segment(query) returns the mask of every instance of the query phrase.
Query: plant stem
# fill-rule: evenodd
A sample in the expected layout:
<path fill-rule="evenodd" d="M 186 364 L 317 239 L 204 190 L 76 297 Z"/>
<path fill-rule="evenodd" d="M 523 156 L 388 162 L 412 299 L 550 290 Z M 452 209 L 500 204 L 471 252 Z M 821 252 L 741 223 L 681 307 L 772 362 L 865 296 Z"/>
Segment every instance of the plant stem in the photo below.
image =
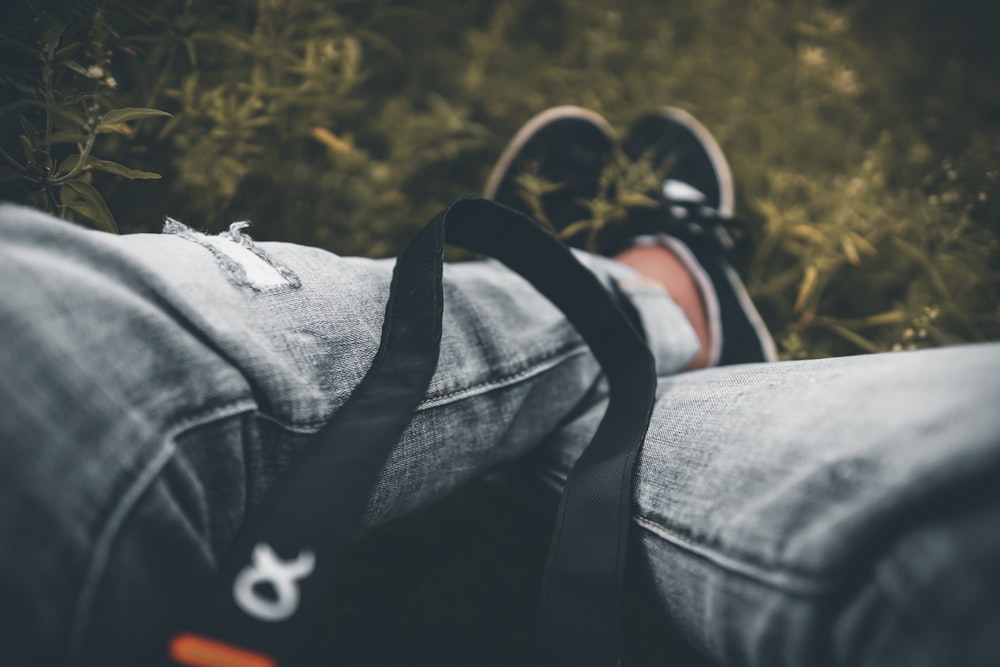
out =
<path fill-rule="evenodd" d="M 27 172 L 27 167 L 20 164 L 2 148 L 0 148 L 0 154 L 5 160 L 19 171 L 23 172 Z"/>
<path fill-rule="evenodd" d="M 80 152 L 79 159 L 77 163 L 67 174 L 49 179 L 47 182 L 51 184 L 61 184 L 75 177 L 85 170 L 86 161 L 90 154 L 94 145 L 98 133 L 96 128 L 91 128 L 85 144 L 77 146 Z"/>

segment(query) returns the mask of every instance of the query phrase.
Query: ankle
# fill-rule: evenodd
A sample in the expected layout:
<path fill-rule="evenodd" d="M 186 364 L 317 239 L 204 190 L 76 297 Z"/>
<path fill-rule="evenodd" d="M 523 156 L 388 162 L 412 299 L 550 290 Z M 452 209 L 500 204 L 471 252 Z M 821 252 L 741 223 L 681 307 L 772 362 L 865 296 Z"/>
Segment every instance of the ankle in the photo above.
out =
<path fill-rule="evenodd" d="M 690 370 L 708 366 L 711 342 L 707 310 L 697 282 L 685 264 L 672 252 L 660 244 L 644 246 L 634 246 L 614 256 L 614 259 L 628 266 L 645 278 L 655 281 L 664 287 L 685 315 L 695 331 L 701 345 L 701 349 L 696 357 L 686 368 Z"/>

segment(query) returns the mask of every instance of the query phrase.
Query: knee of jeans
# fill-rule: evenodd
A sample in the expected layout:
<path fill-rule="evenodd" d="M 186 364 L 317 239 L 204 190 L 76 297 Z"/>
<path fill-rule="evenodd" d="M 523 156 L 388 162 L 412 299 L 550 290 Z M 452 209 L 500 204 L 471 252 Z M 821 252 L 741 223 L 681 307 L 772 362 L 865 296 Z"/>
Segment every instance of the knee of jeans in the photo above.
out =
<path fill-rule="evenodd" d="M 93 592 L 78 604 L 74 620 L 71 665 L 130 665 L 147 664 L 161 654 L 173 625 L 184 619 L 186 610 L 194 610 L 245 515 L 248 499 L 246 471 L 250 465 L 245 454 L 253 445 L 246 442 L 248 416 L 237 416 L 200 426 L 177 437 L 173 452 L 109 536 L 105 553 L 94 553 L 87 585 Z"/>
<path fill-rule="evenodd" d="M 967 494 L 960 502 L 939 499 L 938 506 L 919 513 L 880 544 L 857 544 L 836 571 L 803 575 L 772 570 L 762 571 L 685 540 L 684 536 L 641 518 L 639 552 L 666 613 L 665 619 L 694 645 L 724 664 L 773 665 L 825 665 L 842 667 L 937 666 L 973 667 L 1000 665 L 1000 537 L 1000 499 L 995 492 L 979 491 Z"/>
<path fill-rule="evenodd" d="M 1000 533 L 995 529 L 1000 523 L 1000 501 L 996 498 L 979 497 L 973 506 L 946 508 L 931 520 L 904 534 L 873 566 L 870 576 L 842 610 L 833 629 L 833 646 L 838 664 L 856 667 L 893 665 L 974 667 L 1000 664 Z"/>

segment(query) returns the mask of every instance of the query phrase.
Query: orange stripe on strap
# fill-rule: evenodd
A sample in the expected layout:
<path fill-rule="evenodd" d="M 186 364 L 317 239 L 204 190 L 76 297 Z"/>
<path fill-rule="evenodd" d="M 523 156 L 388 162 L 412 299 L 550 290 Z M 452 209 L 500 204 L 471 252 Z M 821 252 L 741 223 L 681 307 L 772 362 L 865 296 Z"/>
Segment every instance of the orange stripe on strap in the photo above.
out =
<path fill-rule="evenodd" d="M 179 634 L 172 639 L 169 647 L 170 657 L 176 662 L 193 667 L 278 667 L 277 663 L 270 657 L 234 646 L 191 634 Z"/>

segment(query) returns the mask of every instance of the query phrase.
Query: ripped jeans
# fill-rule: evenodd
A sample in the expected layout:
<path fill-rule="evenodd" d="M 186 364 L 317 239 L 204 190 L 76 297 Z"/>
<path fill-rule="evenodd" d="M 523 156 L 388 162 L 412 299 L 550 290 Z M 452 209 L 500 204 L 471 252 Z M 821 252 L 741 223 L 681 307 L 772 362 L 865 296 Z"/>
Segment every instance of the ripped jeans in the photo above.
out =
<path fill-rule="evenodd" d="M 114 236 L 80 229 L 37 212 L 7 205 L 0 209 L 0 644 L 13 665 L 132 665 L 172 620 L 182 595 L 211 577 L 247 510 L 259 501 L 306 440 L 335 413 L 365 372 L 377 347 L 392 262 L 339 257 L 317 249 L 281 243 L 254 243 L 238 229 L 210 238 L 172 221 L 161 235 Z M 712 658 L 726 665 L 1000 665 L 1000 344 L 870 356 L 741 366 L 678 373 L 699 349 L 693 330 L 665 292 L 634 280 L 631 270 L 609 259 L 580 255 L 600 279 L 621 282 L 640 315 L 659 367 L 658 399 L 639 465 L 633 506 L 636 546 L 647 580 L 663 607 L 663 621 Z M 423 404 L 391 457 L 370 500 L 366 523 L 372 526 L 441 498 L 459 484 L 533 450 L 540 477 L 557 487 L 600 421 L 605 401 L 598 369 L 588 350 L 555 308 L 519 277 L 491 261 L 446 266 L 444 332 L 440 364 Z"/>

